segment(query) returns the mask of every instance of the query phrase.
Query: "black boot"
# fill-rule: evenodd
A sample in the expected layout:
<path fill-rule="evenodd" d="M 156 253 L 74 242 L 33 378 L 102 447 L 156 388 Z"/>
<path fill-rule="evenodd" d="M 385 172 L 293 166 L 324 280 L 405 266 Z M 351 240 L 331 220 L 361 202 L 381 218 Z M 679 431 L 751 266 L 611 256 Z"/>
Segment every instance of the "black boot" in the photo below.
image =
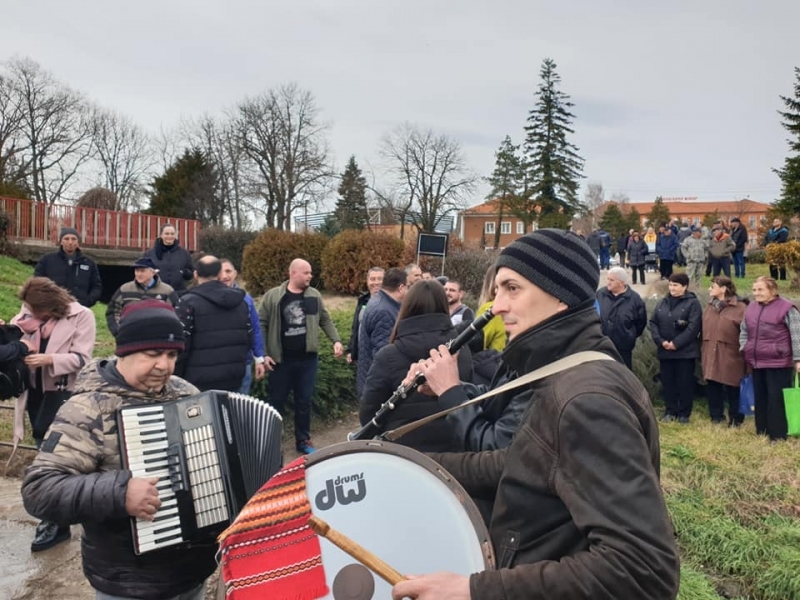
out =
<path fill-rule="evenodd" d="M 34 539 L 31 545 L 31 552 L 36 552 L 48 549 L 62 542 L 70 539 L 70 526 L 62 526 L 54 522 L 48 521 L 43 521 L 37 526 Z"/>

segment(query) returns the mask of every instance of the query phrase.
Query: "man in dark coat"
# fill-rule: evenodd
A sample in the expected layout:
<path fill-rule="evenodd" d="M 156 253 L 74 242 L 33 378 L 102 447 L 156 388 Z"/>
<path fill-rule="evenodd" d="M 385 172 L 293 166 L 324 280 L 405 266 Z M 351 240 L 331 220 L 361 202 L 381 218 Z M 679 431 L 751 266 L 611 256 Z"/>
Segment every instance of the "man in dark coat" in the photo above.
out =
<path fill-rule="evenodd" d="M 118 436 L 117 409 L 136 404 L 155 405 L 198 394 L 197 388 L 172 375 L 176 359 L 184 344 L 182 325 L 169 304 L 148 298 L 125 307 L 121 318 L 115 359 L 92 361 L 82 370 L 71 398 L 60 408 L 33 463 L 26 471 L 22 487 L 22 496 L 26 510 L 36 517 L 69 524 L 80 522 L 83 526 L 81 549 L 84 575 L 100 597 L 152 599 L 179 598 L 186 600 L 201 600 L 205 597 L 204 581 L 215 569 L 216 542 L 213 538 L 190 547 L 168 546 L 138 555 L 134 553 L 131 517 L 150 521 L 163 515 L 157 480 L 122 468 Z"/>
<path fill-rule="evenodd" d="M 402 581 L 393 587 L 393 600 L 409 597 L 421 600 L 452 598 L 479 600 L 611 600 L 634 598 L 673 600 L 677 595 L 679 576 L 677 548 L 659 481 L 660 457 L 658 428 L 648 395 L 636 377 L 618 360 L 591 360 L 532 382 L 533 397 L 508 448 L 486 452 L 430 454 L 476 498 L 494 500 L 489 528 L 498 568 L 466 576 L 440 572 Z M 497 260 L 495 313 L 502 316 L 510 340 L 502 358 L 521 375 L 577 352 L 594 349 L 608 354 L 610 343 L 602 333 L 593 301 L 600 275 L 593 251 L 576 235 L 560 230 L 544 229 L 526 235 L 504 248 Z M 410 370 L 409 377 L 418 369 L 425 375 L 428 389 L 441 397 L 459 386 L 456 359 L 442 345 Z M 549 337 L 558 337 L 558 347 L 548 343 Z"/>
<path fill-rule="evenodd" d="M 637 338 L 642 334 L 647 324 L 647 317 L 645 304 L 640 295 L 629 288 L 630 282 L 629 275 L 625 269 L 616 267 L 609 270 L 606 287 L 597 291 L 596 297 L 598 302 L 603 333 L 610 338 L 628 368 L 632 370 L 632 352 L 635 346 Z"/>
<path fill-rule="evenodd" d="M 69 227 L 63 227 L 60 232 L 59 239 L 60 249 L 56 252 L 48 254 L 42 257 L 37 264 L 34 271 L 34 276 L 47 277 L 72 294 L 81 305 L 91 308 L 99 299 L 102 293 L 102 283 L 97 265 L 92 259 L 82 253 L 79 247 L 80 239 L 77 229 Z"/>
<path fill-rule="evenodd" d="M 184 327 L 187 348 L 181 355 L 176 366 L 176 373 L 202 390 L 216 389 L 231 391 L 239 391 L 244 374 L 247 356 L 252 345 L 253 333 L 249 310 L 243 290 L 230 287 L 218 280 L 222 264 L 215 256 L 206 256 L 198 260 L 195 270 L 198 285 L 189 290 L 181 297 L 176 311 Z"/>
<path fill-rule="evenodd" d="M 367 292 L 358 297 L 351 328 L 351 333 L 346 350 L 346 362 L 350 364 L 358 360 L 358 335 L 361 318 L 368 302 L 380 289 L 383 281 L 384 271 L 381 267 L 371 267 L 367 275 Z"/>
<path fill-rule="evenodd" d="M 765 248 L 772 244 L 779 244 L 786 243 L 789 238 L 789 231 L 780 218 L 773 219 L 773 225 L 766 234 L 764 244 Z M 776 280 L 786 280 L 786 270 L 785 266 L 779 266 L 771 263 L 769 267 L 771 277 Z"/>
<path fill-rule="evenodd" d="M 735 244 L 735 249 L 732 256 L 734 267 L 734 274 L 736 278 L 745 278 L 745 259 L 744 255 L 748 240 L 748 234 L 747 230 L 738 217 L 731 218 L 731 228 L 730 235 Z"/>

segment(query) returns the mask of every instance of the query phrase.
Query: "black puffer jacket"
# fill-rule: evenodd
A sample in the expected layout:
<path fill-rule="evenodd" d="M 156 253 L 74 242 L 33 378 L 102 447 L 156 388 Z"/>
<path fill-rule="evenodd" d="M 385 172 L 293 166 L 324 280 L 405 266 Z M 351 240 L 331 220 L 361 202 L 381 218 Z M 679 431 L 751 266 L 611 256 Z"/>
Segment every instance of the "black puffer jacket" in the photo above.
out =
<path fill-rule="evenodd" d="M 144 254 L 153 260 L 158 270 L 159 276 L 163 282 L 169 285 L 180 295 L 186 290 L 186 282 L 192 279 L 194 271 L 193 263 L 190 253 L 180 245 L 177 238 L 172 246 L 165 246 L 160 238 L 156 238 L 155 245 Z"/>
<path fill-rule="evenodd" d="M 659 360 L 699 358 L 701 345 L 700 336 L 702 329 L 702 306 L 693 292 L 686 292 L 683 296 L 676 298 L 668 295 L 659 302 L 649 322 L 649 328 L 654 342 L 657 348 L 657 356 Z M 673 351 L 664 349 L 662 345 L 664 341 L 672 341 L 677 349 Z"/>
<path fill-rule="evenodd" d="M 236 391 L 240 388 L 244 376 L 248 353 L 252 345 L 252 327 L 248 305 L 244 301 L 245 294 L 243 290 L 229 287 L 217 280 L 206 282 L 191 289 L 181 297 L 176 311 L 183 324 L 186 337 L 186 350 L 179 355 L 175 373 L 202 390 L 214 389 Z"/>
<path fill-rule="evenodd" d="M 599 318 L 593 303 L 557 315 L 515 338 L 508 344 L 502 355 L 502 363 L 489 387 L 463 383 L 447 391 L 438 398 L 441 409 L 453 407 L 498 387 L 517 377 L 517 373 L 524 374 L 570 354 L 585 350 L 592 350 L 605 353 L 617 360 L 621 360 L 611 341 L 602 334 Z M 465 450 L 491 450 L 508 446 L 533 398 L 537 398 L 543 382 L 535 382 L 529 386 L 507 392 L 451 413 L 446 417 L 454 426 L 457 438 Z M 536 353 L 531 356 L 531 340 L 535 340 Z"/>
<path fill-rule="evenodd" d="M 387 401 L 408 373 L 411 364 L 429 356 L 431 350 L 452 339 L 457 334 L 447 314 L 427 314 L 406 318 L 399 322 L 396 340 L 379 350 L 372 363 L 360 401 L 360 419 L 362 426 L 371 419 L 383 403 Z M 460 448 L 454 436 L 451 424 L 444 419 L 439 419 L 412 432 L 396 441 L 421 451 L 455 451 Z M 391 413 L 384 430 L 390 430 L 432 414 L 440 410 L 435 398 L 414 392 Z M 472 377 L 471 354 L 468 348 L 463 348 L 458 354 L 459 375 L 462 380 L 470 381 Z"/>
<path fill-rule="evenodd" d="M 199 390 L 174 376 L 160 394 L 150 394 L 130 388 L 115 368 L 116 361 L 95 361 L 85 366 L 76 382 L 74 394 L 59 410 L 38 455 L 26 472 L 21 491 L 25 507 L 31 515 L 61 523 L 82 523 L 84 530 L 81 542 L 84 573 L 92 587 L 109 595 L 154 600 L 170 598 L 194 589 L 215 570 L 216 543 L 212 540 L 202 546 L 161 549 L 137 556 L 134 552 L 130 518 L 125 511 L 125 497 L 131 472 L 121 468 L 116 412 L 120 407 L 145 403 L 161 403 L 197 394 Z"/>
<path fill-rule="evenodd" d="M 102 293 L 102 283 L 97 265 L 93 260 L 78 250 L 70 257 L 63 250 L 59 248 L 59 251 L 43 256 L 37 264 L 34 271 L 34 276 L 47 277 L 53 281 L 59 286 L 69 291 L 82 306 L 91 307 L 98 301 Z"/>
<path fill-rule="evenodd" d="M 609 337 L 617 348 L 624 351 L 633 349 L 636 343 L 636 339 L 642 334 L 647 324 L 647 317 L 645 304 L 640 295 L 629 288 L 615 297 L 607 288 L 602 288 L 595 294 L 600 307 L 600 314 L 603 333 Z"/>

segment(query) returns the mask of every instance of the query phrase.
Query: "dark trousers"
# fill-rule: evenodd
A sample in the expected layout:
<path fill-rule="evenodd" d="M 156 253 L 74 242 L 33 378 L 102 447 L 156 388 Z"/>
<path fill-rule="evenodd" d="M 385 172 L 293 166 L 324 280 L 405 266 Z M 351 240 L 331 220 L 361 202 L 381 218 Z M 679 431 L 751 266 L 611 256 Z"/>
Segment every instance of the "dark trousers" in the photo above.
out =
<path fill-rule="evenodd" d="M 618 251 L 619 259 L 619 266 L 625 268 L 625 260 L 626 252 L 627 251 L 623 250 L 622 251 Z"/>
<path fill-rule="evenodd" d="M 769 264 L 770 275 L 773 279 L 786 281 L 786 267 L 778 267 L 777 265 Z"/>
<path fill-rule="evenodd" d="M 632 283 L 637 285 L 637 270 L 639 275 L 640 281 L 641 284 L 645 284 L 645 265 L 641 265 L 637 266 L 631 266 L 632 272 Z"/>
<path fill-rule="evenodd" d="M 618 352 L 622 358 L 625 365 L 632 371 L 632 350 L 624 350 L 617 348 Z"/>
<path fill-rule="evenodd" d="M 610 252 L 608 248 L 600 248 L 599 253 L 599 261 L 601 269 L 608 269 L 610 266 Z"/>
<path fill-rule="evenodd" d="M 315 354 L 313 357 L 298 359 L 285 359 L 274 368 L 269 375 L 269 403 L 283 415 L 286 401 L 288 400 L 289 392 L 293 392 L 294 404 L 295 439 L 297 444 L 310 440 L 311 412 L 311 402 L 318 366 L 318 358 Z"/>
<path fill-rule="evenodd" d="M 711 380 L 707 380 L 706 391 L 710 416 L 713 421 L 722 421 L 725 417 L 724 411 L 726 403 L 728 406 L 729 423 L 737 425 L 741 424 L 745 418 L 739 412 L 739 386 L 732 386 Z"/>
<path fill-rule="evenodd" d="M 672 275 L 673 271 L 673 265 L 674 261 L 666 259 L 659 259 L 659 268 L 660 274 L 662 278 L 668 278 Z"/>
<path fill-rule="evenodd" d="M 740 278 L 745 278 L 745 262 L 744 251 L 738 251 L 733 253 L 732 257 L 733 261 L 735 277 Z"/>
<path fill-rule="evenodd" d="M 660 360 L 660 376 L 667 415 L 690 418 L 693 406 L 695 383 L 695 358 L 687 359 L 672 359 Z"/>
<path fill-rule="evenodd" d="M 730 267 L 731 259 L 727 257 L 722 257 L 718 258 L 710 257 L 710 264 L 712 268 L 712 273 L 714 277 L 719 276 L 721 271 L 726 277 L 730 278 L 731 274 Z"/>
<path fill-rule="evenodd" d="M 786 368 L 762 369 L 754 369 L 752 373 L 753 379 L 755 402 L 754 411 L 756 433 L 768 435 L 771 440 L 787 439 L 788 428 L 783 397 L 783 389 L 793 386 L 794 367 Z"/>

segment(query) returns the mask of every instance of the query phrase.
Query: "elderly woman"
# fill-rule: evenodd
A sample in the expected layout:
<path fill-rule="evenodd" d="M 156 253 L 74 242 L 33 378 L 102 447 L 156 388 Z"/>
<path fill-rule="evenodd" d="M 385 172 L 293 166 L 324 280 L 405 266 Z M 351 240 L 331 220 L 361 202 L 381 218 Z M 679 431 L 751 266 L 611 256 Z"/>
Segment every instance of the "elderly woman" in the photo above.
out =
<path fill-rule="evenodd" d="M 177 238 L 175 227 L 171 224 L 167 224 L 162 227 L 160 235 L 156 240 L 153 247 L 146 252 L 145 256 L 152 260 L 162 282 L 172 287 L 179 296 L 186 291 L 186 282 L 193 278 L 194 268 L 190 253 L 181 246 Z"/>
<path fill-rule="evenodd" d="M 645 274 L 646 258 L 649 251 L 647 243 L 642 238 L 638 232 L 633 232 L 630 236 L 627 249 L 628 257 L 628 263 L 632 271 L 632 284 L 637 285 L 637 271 L 639 276 L 641 285 L 645 285 Z"/>
<path fill-rule="evenodd" d="M 414 284 L 403 299 L 389 344 L 380 349 L 376 355 L 369 370 L 361 398 L 359 415 L 361 424 L 366 424 L 389 398 L 406 376 L 411 365 L 429 356 L 431 350 L 455 337 L 456 332 L 450 320 L 447 299 L 442 285 L 435 281 L 422 280 Z M 421 451 L 453 451 L 460 450 L 451 425 L 444 419 L 438 419 L 400 438 L 396 441 Z M 389 430 L 440 411 L 436 398 L 414 392 L 392 411 L 385 428 Z M 461 380 L 470 381 L 472 377 L 471 355 L 468 348 L 462 348 L 458 357 L 459 375 Z"/>
<path fill-rule="evenodd" d="M 724 406 L 728 405 L 728 426 L 739 426 L 743 421 L 743 416 L 739 411 L 739 382 L 746 372 L 745 362 L 739 348 L 740 327 L 743 319 L 746 305 L 737 298 L 735 285 L 729 277 L 720 276 L 714 278 L 710 287 L 710 300 L 703 314 L 701 359 L 703 375 L 707 383 L 706 392 L 711 421 L 715 423 L 722 423 L 724 419 Z"/>
<path fill-rule="evenodd" d="M 21 311 L 12 320 L 23 332 L 22 341 L 27 342 L 33 350 L 24 359 L 31 373 L 30 388 L 16 400 L 14 420 L 14 444 L 18 443 L 24 436 L 23 413 L 26 409 L 31 423 L 33 439 L 40 445 L 61 404 L 65 400 L 63 392 L 73 390 L 78 371 L 90 360 L 95 342 L 96 325 L 92 311 L 78 303 L 68 292 L 46 277 L 31 277 L 24 285 L 19 295 L 23 303 Z M 38 525 L 31 548 L 32 552 L 44 550 L 70 538 L 69 526 L 43 521 Z"/>
<path fill-rule="evenodd" d="M 688 425 L 693 406 L 695 379 L 694 373 L 696 359 L 701 355 L 698 340 L 702 325 L 702 308 L 694 293 L 688 291 L 689 281 L 688 276 L 682 272 L 669 275 L 669 294 L 659 302 L 649 322 L 649 328 L 653 339 L 657 347 L 657 354 L 660 364 L 660 375 L 666 411 L 662 421 L 676 421 Z"/>
<path fill-rule="evenodd" d="M 752 291 L 754 301 L 750 303 L 745 311 L 741 327 L 739 342 L 746 362 L 752 369 L 755 403 L 754 415 L 757 434 L 768 435 L 771 440 L 786 439 L 788 430 L 782 390 L 793 386 L 794 373 L 800 370 L 800 327 L 800 313 L 790 301 L 779 297 L 776 280 L 770 277 L 759 277 L 753 282 Z"/>

